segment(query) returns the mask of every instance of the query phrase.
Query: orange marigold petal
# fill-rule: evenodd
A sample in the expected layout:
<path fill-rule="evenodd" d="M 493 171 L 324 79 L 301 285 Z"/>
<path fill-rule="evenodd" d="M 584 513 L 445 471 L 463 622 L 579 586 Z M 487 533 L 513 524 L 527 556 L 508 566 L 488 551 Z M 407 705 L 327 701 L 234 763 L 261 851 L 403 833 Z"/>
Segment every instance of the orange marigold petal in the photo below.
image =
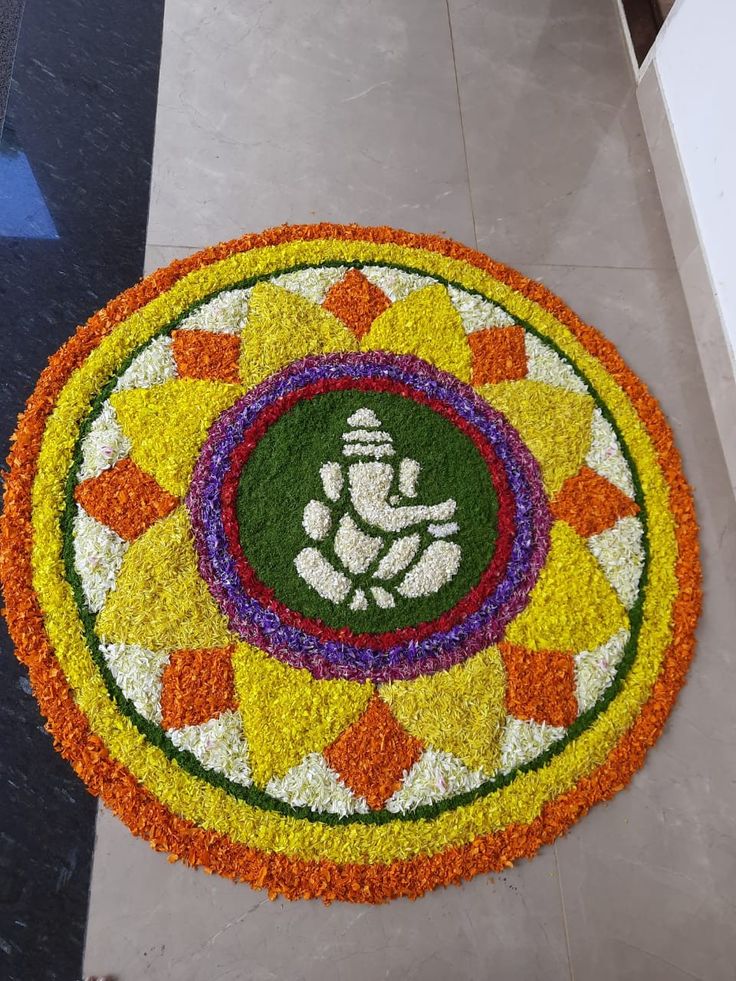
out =
<path fill-rule="evenodd" d="M 181 650 L 172 652 L 162 678 L 161 710 L 163 727 L 167 729 L 175 729 L 204 723 L 226 711 L 237 708 L 232 660 L 233 647 L 215 649 Z"/>
<path fill-rule="evenodd" d="M 612 527 L 620 518 L 637 515 L 640 507 L 618 488 L 604 477 L 584 466 L 576 475 L 567 479 L 551 505 L 554 516 L 568 523 L 581 537 L 589 537 Z"/>
<path fill-rule="evenodd" d="M 75 499 L 93 518 L 106 525 L 127 541 L 137 538 L 157 521 L 172 512 L 179 503 L 178 499 L 160 486 L 154 478 L 145 472 L 127 456 L 111 468 L 94 477 L 80 483 L 75 490 Z"/>
<path fill-rule="evenodd" d="M 509 714 L 519 719 L 556 726 L 567 727 L 575 721 L 578 711 L 575 689 L 574 659 L 571 653 L 555 651 L 533 651 L 523 647 L 504 643 L 500 647 L 507 674 L 506 704 Z"/>
<path fill-rule="evenodd" d="M 350 327 L 359 339 L 367 333 L 373 321 L 391 305 L 391 301 L 381 289 L 371 282 L 357 269 L 350 269 L 341 281 L 331 287 L 322 303 L 323 307 Z"/>
<path fill-rule="evenodd" d="M 173 354 L 179 375 L 183 378 L 218 381 L 236 384 L 240 383 L 239 361 L 240 351 L 240 337 L 232 334 L 208 332 L 201 330 L 184 330 L 173 331 Z"/>
<path fill-rule="evenodd" d="M 355 794 L 364 798 L 372 809 L 380 809 L 400 786 L 403 776 L 419 758 L 424 748 L 421 742 L 408 734 L 382 699 L 375 694 L 363 715 L 344 732 L 323 754 L 328 763 Z"/>
<path fill-rule="evenodd" d="M 477 385 L 524 379 L 527 373 L 527 365 L 524 328 L 519 326 L 491 328 L 471 332 L 468 337 L 473 357 L 472 372 L 472 384 Z"/>

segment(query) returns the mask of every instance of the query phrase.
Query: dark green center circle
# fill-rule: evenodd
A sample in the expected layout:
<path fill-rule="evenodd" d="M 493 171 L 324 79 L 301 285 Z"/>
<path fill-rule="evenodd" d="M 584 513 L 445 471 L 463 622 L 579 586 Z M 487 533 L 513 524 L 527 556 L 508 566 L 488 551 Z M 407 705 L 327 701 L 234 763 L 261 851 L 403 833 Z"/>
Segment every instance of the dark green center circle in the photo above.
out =
<path fill-rule="evenodd" d="M 475 444 L 445 416 L 422 404 L 396 394 L 351 389 L 324 393 L 297 403 L 272 424 L 251 454 L 239 479 L 237 513 L 242 551 L 257 576 L 284 606 L 335 629 L 346 628 L 359 633 L 381 633 L 433 620 L 451 608 L 478 583 L 494 552 L 498 502 L 487 466 Z M 351 430 L 346 420 L 360 409 L 370 409 L 381 422 L 380 430 L 391 435 L 393 454 L 379 459 L 394 468 L 391 490 L 392 506 L 435 505 L 452 498 L 457 504 L 452 520 L 459 528 L 442 540 L 458 544 L 461 558 L 455 576 L 432 595 L 406 598 L 397 588 L 432 543 L 438 540 L 430 532 L 431 521 L 423 521 L 400 532 L 385 532 L 365 522 L 353 507 L 349 490 L 349 468 L 359 460 L 345 456 L 343 434 Z M 340 603 L 324 598 L 298 574 L 294 559 L 305 549 L 314 547 L 335 571 L 351 580 L 351 593 Z M 334 537 L 342 517 L 348 513 L 362 533 L 381 541 L 380 551 L 365 571 L 356 573 L 347 569 L 335 552 Z M 376 578 L 376 569 L 394 541 L 409 534 L 419 534 L 421 543 L 412 563 L 389 581 Z M 308 502 L 319 501 L 322 515 L 329 513 L 329 532 L 319 541 L 309 537 L 302 520 Z M 405 457 L 421 465 L 413 498 L 400 494 L 399 464 Z M 326 495 L 320 471 L 324 464 L 339 464 L 343 475 L 341 495 L 334 502 Z M 383 609 L 372 599 L 371 586 L 385 587 L 395 600 L 394 608 Z M 350 609 L 350 604 L 361 589 L 368 601 L 367 609 Z"/>

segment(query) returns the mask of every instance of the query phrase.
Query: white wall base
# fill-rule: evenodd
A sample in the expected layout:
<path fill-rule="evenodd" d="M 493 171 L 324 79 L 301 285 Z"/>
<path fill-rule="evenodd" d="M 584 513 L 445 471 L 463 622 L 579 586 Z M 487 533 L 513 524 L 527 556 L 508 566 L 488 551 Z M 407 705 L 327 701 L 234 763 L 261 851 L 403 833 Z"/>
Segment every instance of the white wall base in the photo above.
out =
<path fill-rule="evenodd" d="M 657 71 L 656 60 L 651 60 L 643 66 L 637 90 L 638 101 L 675 257 L 691 319 L 695 338 L 717 427 L 732 485 L 736 495 L 736 368 L 716 294 L 700 238 L 688 189 Z"/>

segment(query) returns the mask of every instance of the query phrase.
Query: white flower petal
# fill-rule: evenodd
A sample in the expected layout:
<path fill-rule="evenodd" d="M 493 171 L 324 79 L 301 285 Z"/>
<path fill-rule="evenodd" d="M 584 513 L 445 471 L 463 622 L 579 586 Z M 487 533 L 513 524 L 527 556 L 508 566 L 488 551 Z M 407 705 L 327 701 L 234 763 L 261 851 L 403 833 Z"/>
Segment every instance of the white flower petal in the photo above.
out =
<path fill-rule="evenodd" d="M 389 298 L 393 302 L 403 299 L 418 289 L 431 285 L 436 285 L 436 280 L 429 277 L 407 272 L 397 269 L 378 266 L 366 266 L 361 270 L 364 276 L 372 283 L 381 289 Z"/>
<path fill-rule="evenodd" d="M 156 338 L 136 357 L 118 380 L 114 391 L 119 391 L 140 388 L 148 388 L 162 384 L 176 377 L 177 373 L 172 351 L 172 338 L 168 336 Z"/>
<path fill-rule="evenodd" d="M 467 334 L 481 329 L 492 327 L 509 326 L 516 324 L 514 318 L 500 307 L 478 295 L 470 293 L 453 286 L 448 286 L 448 293 L 455 309 L 460 316 Z"/>
<path fill-rule="evenodd" d="M 331 769 L 322 755 L 317 753 L 311 753 L 281 778 L 272 778 L 265 789 L 267 793 L 296 807 L 308 807 L 320 813 L 331 813 L 345 816 L 355 813 L 367 813 L 369 809 L 364 799 L 358 797 L 342 782 L 337 774 Z"/>
<path fill-rule="evenodd" d="M 79 473 L 79 479 L 84 480 L 97 476 L 105 470 L 113 466 L 130 453 L 131 445 L 119 424 L 114 408 L 110 402 L 106 402 L 99 414 L 92 423 L 88 432 L 81 443 L 82 461 Z"/>
<path fill-rule="evenodd" d="M 221 774 L 231 781 L 247 786 L 253 782 L 248 758 L 248 746 L 243 733 L 240 713 L 228 710 L 202 724 L 189 726 L 167 732 L 176 748 L 187 750 L 197 758 L 205 768 Z"/>
<path fill-rule="evenodd" d="M 628 630 L 620 630 L 607 643 L 592 651 L 585 651 L 575 655 L 576 693 L 579 713 L 583 713 L 595 705 L 615 676 L 630 635 Z"/>
<path fill-rule="evenodd" d="M 157 724 L 161 723 L 161 712 L 160 703 L 163 671 L 169 659 L 168 653 L 154 652 L 135 645 L 101 643 L 101 650 L 113 676 L 123 693 L 133 704 L 139 713 L 148 720 Z"/>
<path fill-rule="evenodd" d="M 482 770 L 471 771 L 457 758 L 449 753 L 429 747 L 405 775 L 402 785 L 385 804 L 386 809 L 395 813 L 402 813 L 476 788 L 487 779 Z"/>
<path fill-rule="evenodd" d="M 608 480 L 633 499 L 635 494 L 633 481 L 629 467 L 622 452 L 613 429 L 603 416 L 600 408 L 596 407 L 593 413 L 591 429 L 591 444 L 586 459 L 587 466 Z"/>
<path fill-rule="evenodd" d="M 74 552 L 74 565 L 81 582 L 82 589 L 89 609 L 94 613 L 98 613 L 102 608 L 108 593 L 114 586 L 129 544 L 109 528 L 87 514 L 78 504 L 73 526 Z"/>
<path fill-rule="evenodd" d="M 559 727 L 550 726 L 546 724 L 520 720 L 509 716 L 506 721 L 501 748 L 501 771 L 506 773 L 525 763 L 530 762 L 546 750 L 554 743 L 565 735 L 566 729 Z"/>
<path fill-rule="evenodd" d="M 348 268 L 340 265 L 340 267 L 313 267 L 284 274 L 271 280 L 274 285 L 282 287 L 303 297 L 317 304 L 321 304 L 325 298 L 330 288 L 342 280 Z"/>
<path fill-rule="evenodd" d="M 637 597 L 644 561 L 644 553 L 642 544 L 643 530 L 641 521 L 637 517 L 629 516 L 621 519 L 611 528 L 591 537 L 587 541 L 588 547 L 600 564 L 608 580 L 614 588 L 625 607 L 630 610 Z"/>
<path fill-rule="evenodd" d="M 527 378 L 545 383 L 551 386 L 565 389 L 572 392 L 587 393 L 589 389 L 569 364 L 539 338 L 527 331 L 525 335 L 525 346 L 527 361 Z"/>
<path fill-rule="evenodd" d="M 247 319 L 250 289 L 233 289 L 221 293 L 194 311 L 179 324 L 179 329 L 194 330 L 200 330 L 218 333 L 240 333 Z"/>

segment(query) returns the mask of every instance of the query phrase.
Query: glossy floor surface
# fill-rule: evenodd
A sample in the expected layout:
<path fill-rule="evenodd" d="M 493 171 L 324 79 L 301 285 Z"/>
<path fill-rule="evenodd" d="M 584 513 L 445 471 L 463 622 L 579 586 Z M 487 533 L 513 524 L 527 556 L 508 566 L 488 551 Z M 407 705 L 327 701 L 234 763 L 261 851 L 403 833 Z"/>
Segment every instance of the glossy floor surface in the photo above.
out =
<path fill-rule="evenodd" d="M 64 343 L 74 327 L 139 276 L 143 267 L 163 1 L 146 2 L 132 22 L 116 0 L 34 0 L 25 5 L 0 152 L 0 437 L 3 458 L 18 415 L 48 357 Z M 76 981 L 81 969 L 95 823 L 96 804 L 65 761 L 55 752 L 30 689 L 27 673 L 13 657 L 4 622 L 0 622 L 0 977 L 5 981 Z M 20 13 L 21 4 L 14 1 L 5 14 Z"/>
<path fill-rule="evenodd" d="M 613 0 L 377 0 L 356 4 L 285 0 L 263 2 L 166 0 L 146 261 L 149 270 L 210 243 L 285 221 L 350 220 L 449 234 L 541 280 L 614 341 L 635 371 L 647 380 L 672 421 L 697 498 L 704 555 L 706 602 L 692 675 L 662 739 L 631 786 L 531 862 L 415 901 L 398 901 L 385 907 L 269 902 L 264 894 L 169 863 L 100 808 L 87 937 L 86 970 L 122 981 L 304 981 L 541 979 L 677 981 L 692 978 L 725 981 L 736 977 L 736 734 L 733 727 L 736 539 L 736 513 L 659 202 Z"/>

